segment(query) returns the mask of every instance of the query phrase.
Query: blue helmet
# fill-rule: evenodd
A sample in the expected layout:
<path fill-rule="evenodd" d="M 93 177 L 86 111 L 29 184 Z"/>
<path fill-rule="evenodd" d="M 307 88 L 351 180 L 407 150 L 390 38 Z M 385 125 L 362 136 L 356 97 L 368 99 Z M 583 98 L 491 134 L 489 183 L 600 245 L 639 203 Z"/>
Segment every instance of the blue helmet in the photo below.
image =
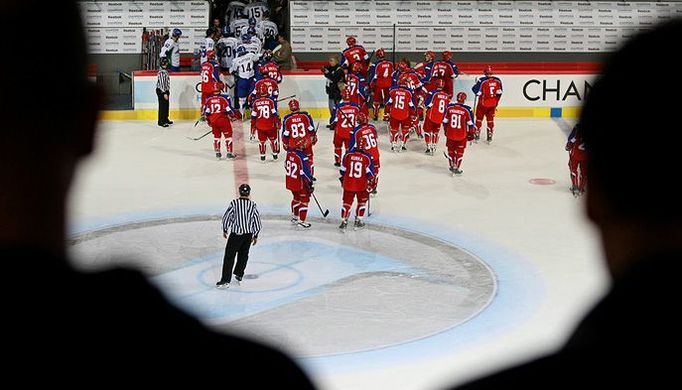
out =
<path fill-rule="evenodd" d="M 238 46 L 236 50 L 238 56 L 241 56 L 246 54 L 247 53 L 246 48 L 242 46 Z"/>
<path fill-rule="evenodd" d="M 248 21 L 248 25 L 253 27 L 256 26 L 257 22 L 256 18 L 254 17 L 250 17 Z"/>
<path fill-rule="evenodd" d="M 228 25 L 224 25 L 222 29 L 222 37 L 230 37 L 228 36 L 232 35 L 231 31 Z"/>
<path fill-rule="evenodd" d="M 256 35 L 256 28 L 252 26 L 250 26 L 249 28 L 248 26 L 247 33 L 252 36 Z"/>
<path fill-rule="evenodd" d="M 173 28 L 172 35 L 174 37 L 180 37 L 182 35 L 182 31 L 180 29 L 176 28 L 174 30 Z"/>
<path fill-rule="evenodd" d="M 251 39 L 250 35 L 247 33 L 241 35 L 241 39 L 243 43 L 250 43 Z"/>

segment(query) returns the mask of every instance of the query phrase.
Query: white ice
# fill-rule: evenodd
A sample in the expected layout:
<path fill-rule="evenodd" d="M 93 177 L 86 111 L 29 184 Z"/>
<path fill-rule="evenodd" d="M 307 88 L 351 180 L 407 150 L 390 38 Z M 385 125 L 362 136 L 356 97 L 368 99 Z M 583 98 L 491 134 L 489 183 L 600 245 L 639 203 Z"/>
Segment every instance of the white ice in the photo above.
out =
<path fill-rule="evenodd" d="M 301 359 L 301 363 L 322 389 L 433 389 L 462 381 L 554 349 L 564 340 L 576 322 L 604 291 L 606 279 L 595 231 L 584 218 L 582 200 L 573 198 L 568 189 L 570 184 L 564 147 L 566 136 L 561 127 L 571 124 L 547 119 L 498 119 L 494 142 L 474 144 L 467 148 L 460 177 L 451 177 L 443 154 L 443 139 L 435 156 L 424 156 L 423 140 L 410 140 L 408 153 L 392 154 L 388 149 L 384 124 L 380 123 L 381 167 L 379 193 L 371 202 L 373 216 L 366 221 L 401 224 L 423 232 L 443 232 L 455 237 L 459 246 L 495 266 L 515 268 L 519 279 L 515 285 L 535 284 L 537 295 L 527 307 L 514 307 L 513 302 L 505 302 L 507 312 L 520 312 L 523 316 L 510 322 L 508 316 L 490 315 L 467 334 L 484 334 L 472 341 L 441 345 L 438 354 L 419 353 L 409 354 L 409 349 L 399 349 L 400 356 L 391 356 L 389 352 L 371 356 L 383 359 L 357 363 L 350 357 L 336 361 L 328 359 Z M 215 160 L 211 135 L 199 141 L 188 140 L 186 136 L 197 137 L 209 129 L 203 125 L 193 128 L 193 122 L 179 122 L 167 129 L 158 128 L 154 122 L 113 121 L 101 123 L 96 152 L 83 166 L 73 191 L 71 204 L 72 232 L 90 231 L 117 224 L 176 215 L 207 214 L 221 215 L 228 201 L 235 196 L 234 161 Z M 289 213 L 290 194 L 284 189 L 284 172 L 281 162 L 260 163 L 256 144 L 247 143 L 245 159 L 254 200 L 268 213 L 285 215 Z M 337 169 L 333 167 L 331 132 L 320 126 L 318 144 L 315 150 L 317 184 L 315 193 L 323 206 L 331 210 L 330 217 L 337 225 L 341 200 Z M 219 222 L 215 221 L 215 229 L 205 232 L 216 245 L 215 252 L 222 251 Z M 144 255 L 151 251 L 142 236 L 137 247 L 129 247 L 125 253 Z M 541 186 L 528 183 L 531 178 L 551 178 L 557 184 Z M 315 204 L 311 201 L 310 216 L 319 216 Z M 266 225 L 261 244 L 269 243 Z M 196 239 L 187 236 L 187 245 L 191 246 Z M 385 323 L 386 332 L 390 332 L 393 324 Z"/>

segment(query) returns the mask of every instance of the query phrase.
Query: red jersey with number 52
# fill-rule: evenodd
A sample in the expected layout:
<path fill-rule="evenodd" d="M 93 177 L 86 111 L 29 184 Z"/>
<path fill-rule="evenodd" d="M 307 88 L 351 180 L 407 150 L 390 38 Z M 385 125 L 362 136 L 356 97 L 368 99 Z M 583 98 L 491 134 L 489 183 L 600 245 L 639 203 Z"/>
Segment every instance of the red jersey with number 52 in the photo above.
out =
<path fill-rule="evenodd" d="M 252 121 L 255 120 L 255 128 L 261 130 L 271 130 L 277 128 L 278 118 L 278 113 L 275 107 L 274 101 L 268 97 L 261 97 L 254 100 L 252 104 L 252 111 L 251 115 Z"/>
<path fill-rule="evenodd" d="M 396 120 L 403 121 L 410 117 L 410 115 L 414 112 L 415 108 L 412 92 L 404 88 L 401 87 L 390 90 L 387 106 L 390 106 L 390 117 Z"/>
<path fill-rule="evenodd" d="M 455 141 L 466 140 L 468 131 L 474 127 L 473 119 L 473 115 L 469 106 L 458 103 L 448 105 L 443 122 L 445 124 L 444 128 L 447 139 Z"/>
<path fill-rule="evenodd" d="M 337 136 L 343 139 L 349 139 L 352 130 L 356 124 L 356 119 L 360 109 L 358 105 L 354 103 L 342 103 L 335 108 L 332 123 L 335 124 L 335 131 Z"/>
<path fill-rule="evenodd" d="M 374 164 L 376 168 L 380 168 L 380 156 L 378 146 L 377 132 L 375 126 L 370 124 L 366 124 L 358 127 L 354 130 L 351 136 L 351 143 L 350 147 L 357 146 L 362 138 L 365 146 L 363 150 L 372 156 Z"/>
<path fill-rule="evenodd" d="M 368 179 L 374 176 L 374 168 L 372 158 L 370 155 L 364 152 L 356 150 L 348 153 L 343 157 L 343 161 L 341 167 L 341 171 L 343 174 L 343 189 L 346 191 L 357 192 L 366 191 L 368 184 Z"/>

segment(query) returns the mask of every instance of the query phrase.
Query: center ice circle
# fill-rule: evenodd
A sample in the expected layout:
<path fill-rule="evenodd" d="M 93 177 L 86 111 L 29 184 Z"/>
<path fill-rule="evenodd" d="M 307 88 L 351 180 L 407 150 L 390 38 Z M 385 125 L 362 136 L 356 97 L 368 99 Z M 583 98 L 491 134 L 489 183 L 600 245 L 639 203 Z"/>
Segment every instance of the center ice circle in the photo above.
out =
<path fill-rule="evenodd" d="M 336 223 L 312 218 L 313 228 L 303 231 L 291 225 L 286 216 L 271 215 L 263 217 L 263 228 L 257 245 L 252 247 L 244 281 L 225 290 L 217 290 L 214 285 L 220 277 L 225 241 L 220 233 L 220 216 L 199 216 L 164 219 L 125 224 L 81 234 L 73 239 L 72 250 L 79 266 L 90 269 L 125 263 L 138 267 L 177 304 L 215 328 L 240 332 L 278 345 L 303 357 L 336 355 L 396 346 L 444 332 L 464 323 L 485 309 L 496 294 L 497 284 L 492 270 L 480 259 L 450 242 L 411 230 L 374 223 L 369 219 L 366 229 L 339 233 Z"/>

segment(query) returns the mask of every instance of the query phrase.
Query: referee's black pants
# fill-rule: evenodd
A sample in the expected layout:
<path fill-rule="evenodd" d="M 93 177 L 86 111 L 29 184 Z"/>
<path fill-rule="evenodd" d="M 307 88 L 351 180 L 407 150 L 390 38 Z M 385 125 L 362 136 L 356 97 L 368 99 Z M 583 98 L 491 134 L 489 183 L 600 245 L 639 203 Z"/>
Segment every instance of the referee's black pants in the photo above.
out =
<path fill-rule="evenodd" d="M 239 280 L 243 277 L 248 260 L 249 252 L 252 240 L 252 233 L 240 234 L 230 233 L 227 242 L 223 262 L 222 276 L 220 282 L 222 283 L 231 281 L 231 275 L 234 274 Z M 236 253 L 238 254 L 236 266 L 233 272 L 234 261 Z"/>
<path fill-rule="evenodd" d="M 158 100 L 159 107 L 158 112 L 158 117 L 157 124 L 160 126 L 165 124 L 169 122 L 169 101 L 164 98 L 165 93 L 158 88 L 156 88 L 156 92 Z"/>

